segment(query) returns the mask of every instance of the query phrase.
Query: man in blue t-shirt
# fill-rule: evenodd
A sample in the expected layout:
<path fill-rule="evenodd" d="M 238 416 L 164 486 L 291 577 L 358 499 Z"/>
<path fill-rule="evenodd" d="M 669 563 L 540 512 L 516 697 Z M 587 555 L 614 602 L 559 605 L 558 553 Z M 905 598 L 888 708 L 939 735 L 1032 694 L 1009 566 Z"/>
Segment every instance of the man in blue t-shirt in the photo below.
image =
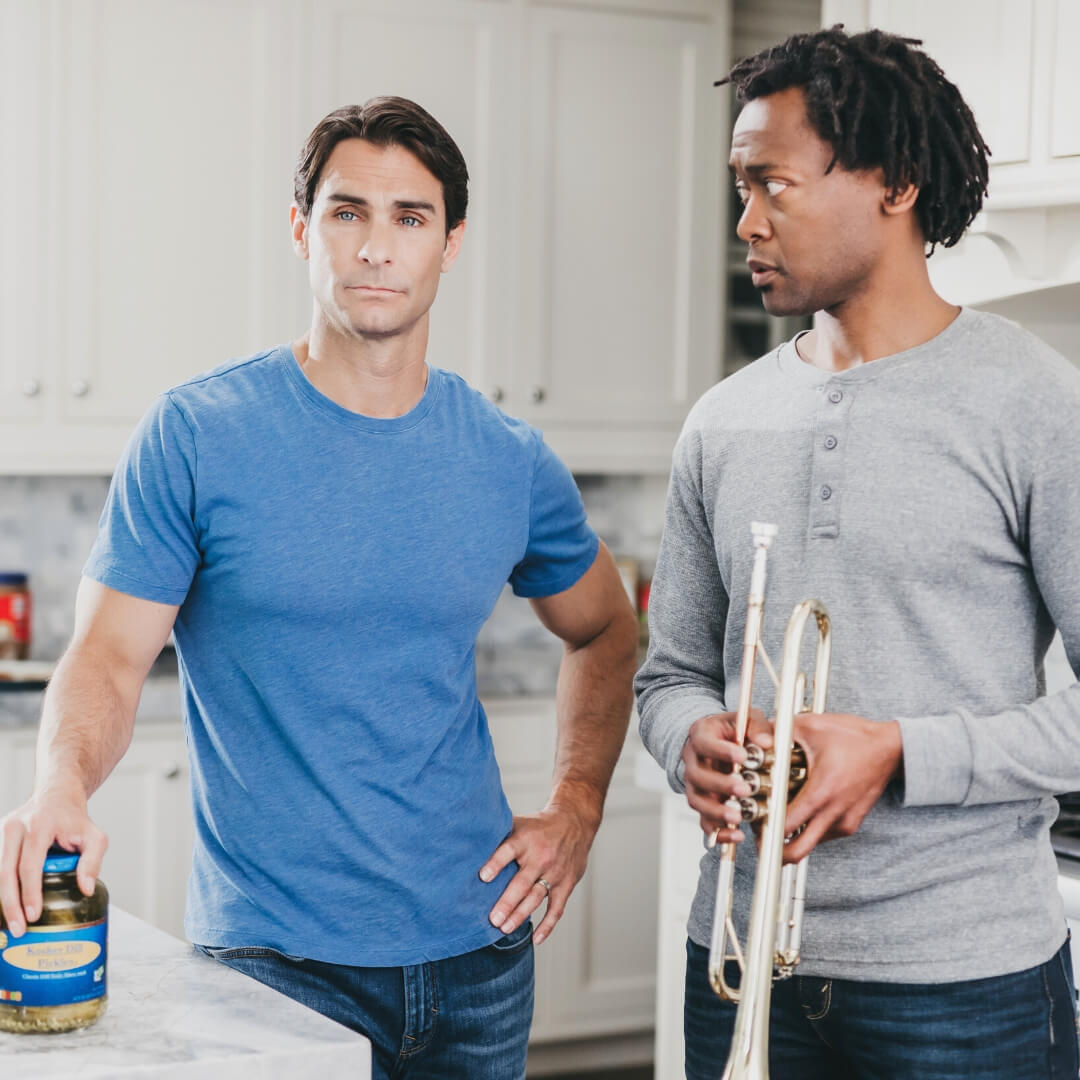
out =
<path fill-rule="evenodd" d="M 197 947 L 370 1036 L 376 1076 L 521 1077 L 532 1007 L 532 946 L 551 933 L 583 871 L 628 721 L 636 636 L 633 616 L 610 555 L 590 530 L 572 478 L 534 429 L 504 415 L 456 376 L 425 364 L 429 314 L 439 280 L 457 258 L 465 227 L 467 171 L 457 146 L 429 113 L 398 97 L 332 112 L 310 135 L 297 165 L 291 237 L 310 270 L 314 315 L 308 336 L 213 370 L 162 394 L 137 428 L 118 467 L 78 595 L 75 633 L 46 694 L 35 795 L 4 821 L 0 846 L 0 907 L 15 938 L 40 914 L 40 869 L 50 843 L 80 850 L 79 887 L 91 892 L 107 841 L 87 815 L 87 800 L 127 749 L 142 682 L 171 629 L 175 631 L 191 766 L 196 835 L 185 930 Z M 551 798 L 538 815 L 511 817 L 475 683 L 475 638 L 507 581 L 567 645 L 559 685 L 559 742 Z M 546 900 L 545 914 L 533 934 L 529 918 Z"/>

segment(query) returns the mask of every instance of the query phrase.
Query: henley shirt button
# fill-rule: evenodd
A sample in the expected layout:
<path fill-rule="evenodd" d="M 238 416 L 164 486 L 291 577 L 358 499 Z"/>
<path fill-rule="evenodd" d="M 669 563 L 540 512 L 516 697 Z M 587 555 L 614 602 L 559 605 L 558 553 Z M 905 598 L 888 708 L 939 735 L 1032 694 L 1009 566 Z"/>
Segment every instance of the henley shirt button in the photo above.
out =
<path fill-rule="evenodd" d="M 829 392 L 828 397 L 832 403 L 837 404 L 842 400 L 843 394 L 841 390 L 834 388 Z"/>
<path fill-rule="evenodd" d="M 832 494 L 832 490 L 830 486 L 826 485 L 821 488 L 821 492 L 820 492 L 822 500 L 828 500 Z"/>
<path fill-rule="evenodd" d="M 834 449 L 837 445 L 837 439 L 832 435 L 825 437 L 824 444 L 825 449 L 830 450 Z"/>

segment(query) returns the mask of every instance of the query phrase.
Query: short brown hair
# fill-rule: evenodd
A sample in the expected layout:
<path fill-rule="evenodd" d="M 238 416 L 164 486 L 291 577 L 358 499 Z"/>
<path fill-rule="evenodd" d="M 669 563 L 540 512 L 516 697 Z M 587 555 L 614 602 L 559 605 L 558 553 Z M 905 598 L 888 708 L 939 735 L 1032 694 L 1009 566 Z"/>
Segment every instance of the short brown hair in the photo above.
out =
<path fill-rule="evenodd" d="M 448 232 L 465 220 L 468 197 L 468 171 L 461 151 L 442 125 L 419 105 L 408 99 L 392 96 L 381 96 L 370 99 L 362 105 L 345 106 L 330 113 L 314 128 L 302 148 L 294 174 L 294 198 L 301 215 L 307 219 L 311 211 L 321 173 L 336 144 L 350 138 L 360 138 L 379 146 L 398 146 L 414 154 L 442 185 Z"/>

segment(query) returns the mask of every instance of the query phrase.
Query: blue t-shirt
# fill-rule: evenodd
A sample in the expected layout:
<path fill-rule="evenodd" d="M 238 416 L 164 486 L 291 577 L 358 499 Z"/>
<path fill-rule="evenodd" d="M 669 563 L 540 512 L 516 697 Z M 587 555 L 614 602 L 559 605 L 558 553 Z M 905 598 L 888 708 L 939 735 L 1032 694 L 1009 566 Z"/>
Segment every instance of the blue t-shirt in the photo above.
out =
<path fill-rule="evenodd" d="M 508 580 L 518 596 L 548 596 L 573 586 L 593 562 L 598 546 L 571 475 L 530 426 L 505 416 L 457 376 L 431 367 L 422 400 L 401 418 L 374 419 L 348 411 L 314 389 L 288 347 L 280 347 L 202 375 L 162 395 L 136 429 L 114 477 L 85 575 L 123 593 L 180 607 L 175 630 L 191 768 L 196 837 L 185 928 L 191 941 L 218 946 L 260 945 L 311 958 L 361 966 L 409 965 L 469 952 L 501 936 L 486 917 L 516 868 L 485 885 L 477 872 L 512 827 L 475 678 L 475 638 Z"/>

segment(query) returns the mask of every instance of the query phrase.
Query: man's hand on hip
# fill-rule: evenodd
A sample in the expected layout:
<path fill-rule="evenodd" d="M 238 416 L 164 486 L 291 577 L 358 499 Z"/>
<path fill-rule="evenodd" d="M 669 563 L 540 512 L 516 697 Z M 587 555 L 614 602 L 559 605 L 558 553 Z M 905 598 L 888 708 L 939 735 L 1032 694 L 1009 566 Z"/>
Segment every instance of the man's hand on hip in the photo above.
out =
<path fill-rule="evenodd" d="M 535 815 L 514 816 L 512 831 L 479 872 L 482 881 L 491 881 L 511 862 L 516 861 L 519 869 L 499 898 L 489 916 L 491 922 L 509 934 L 532 915 L 546 899 L 547 905 L 544 918 L 533 934 L 534 944 L 540 944 L 551 932 L 563 914 L 570 895 L 586 869 L 587 859 L 598 825 L 572 809 L 561 807 L 550 807 Z"/>

